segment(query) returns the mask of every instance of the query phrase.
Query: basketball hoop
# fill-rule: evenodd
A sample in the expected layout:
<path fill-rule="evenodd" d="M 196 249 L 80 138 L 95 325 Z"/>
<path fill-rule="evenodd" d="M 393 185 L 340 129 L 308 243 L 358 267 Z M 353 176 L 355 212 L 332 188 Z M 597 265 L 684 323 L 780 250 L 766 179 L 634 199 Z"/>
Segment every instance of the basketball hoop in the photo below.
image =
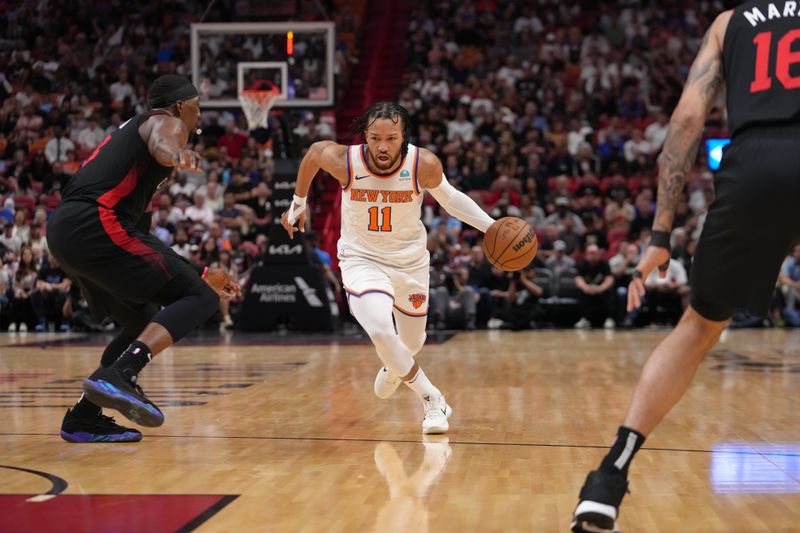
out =
<path fill-rule="evenodd" d="M 239 93 L 239 100 L 246 117 L 248 123 L 249 129 L 264 128 L 268 128 L 268 116 L 271 108 L 281 93 L 276 86 L 266 90 L 244 90 Z"/>

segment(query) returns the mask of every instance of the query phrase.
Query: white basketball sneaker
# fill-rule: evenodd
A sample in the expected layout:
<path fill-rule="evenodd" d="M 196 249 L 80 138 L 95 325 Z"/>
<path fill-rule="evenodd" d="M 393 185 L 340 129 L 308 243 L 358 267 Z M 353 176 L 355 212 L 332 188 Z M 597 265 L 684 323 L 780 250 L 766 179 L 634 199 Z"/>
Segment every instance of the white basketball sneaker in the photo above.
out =
<path fill-rule="evenodd" d="M 452 414 L 452 409 L 446 402 L 444 396 L 440 396 L 436 398 L 426 396 L 422 398 L 425 415 L 422 424 L 422 430 L 423 434 L 437 434 L 446 433 L 449 429 L 448 417 Z"/>
<path fill-rule="evenodd" d="M 375 395 L 381 399 L 387 399 L 396 391 L 401 382 L 400 376 L 397 376 L 384 365 L 379 371 L 374 382 L 374 389 Z"/>

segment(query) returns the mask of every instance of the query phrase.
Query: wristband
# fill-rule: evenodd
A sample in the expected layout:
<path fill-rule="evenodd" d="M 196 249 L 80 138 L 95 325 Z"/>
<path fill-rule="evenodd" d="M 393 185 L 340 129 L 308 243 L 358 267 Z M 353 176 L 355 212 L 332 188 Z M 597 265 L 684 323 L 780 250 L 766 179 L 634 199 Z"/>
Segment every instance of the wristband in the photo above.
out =
<path fill-rule="evenodd" d="M 664 248 L 668 250 L 670 249 L 670 232 L 666 231 L 659 231 L 655 230 L 651 232 L 651 236 L 649 244 L 656 247 Z"/>
<path fill-rule="evenodd" d="M 206 276 L 209 269 L 208 265 L 207 267 L 206 265 L 203 270 L 201 275 L 201 279 L 205 279 Z"/>
<path fill-rule="evenodd" d="M 294 224 L 302 213 L 306 210 L 306 197 L 301 197 L 296 194 L 294 194 L 288 213 L 288 221 L 290 224 Z"/>

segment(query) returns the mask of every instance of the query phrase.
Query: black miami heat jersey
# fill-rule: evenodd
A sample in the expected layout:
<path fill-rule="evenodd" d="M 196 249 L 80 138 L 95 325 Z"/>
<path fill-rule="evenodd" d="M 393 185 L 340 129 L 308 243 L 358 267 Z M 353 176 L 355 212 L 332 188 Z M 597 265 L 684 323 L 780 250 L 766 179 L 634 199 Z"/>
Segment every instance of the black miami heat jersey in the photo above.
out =
<path fill-rule="evenodd" d="M 726 31 L 723 46 L 723 63 L 726 85 L 729 128 L 734 135 L 751 126 L 793 123 L 800 121 L 800 1 L 771 1 L 756 0 L 747 2 L 735 8 Z"/>
<path fill-rule="evenodd" d="M 147 146 L 138 131 L 141 124 L 150 117 L 157 114 L 167 114 L 162 111 L 150 112 L 136 115 L 102 141 L 76 174 L 68 182 L 63 193 L 64 201 L 75 200 L 93 202 L 113 211 L 119 220 L 136 223 L 144 213 L 160 183 L 171 175 L 173 168 L 160 165 L 149 153 Z"/>

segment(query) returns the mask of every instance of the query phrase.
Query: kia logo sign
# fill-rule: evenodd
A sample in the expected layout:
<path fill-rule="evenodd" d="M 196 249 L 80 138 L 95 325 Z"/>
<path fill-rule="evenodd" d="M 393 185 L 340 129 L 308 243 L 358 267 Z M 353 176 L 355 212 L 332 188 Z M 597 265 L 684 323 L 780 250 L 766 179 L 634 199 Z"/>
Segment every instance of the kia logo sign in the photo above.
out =
<path fill-rule="evenodd" d="M 274 182 L 273 185 L 273 190 L 286 190 L 291 189 L 293 190 L 295 186 L 295 182 L 291 181 L 282 181 L 278 182 Z"/>
<path fill-rule="evenodd" d="M 277 246 L 273 245 L 269 245 L 268 251 L 270 255 L 279 255 L 283 256 L 294 255 L 298 255 L 302 254 L 303 250 L 303 246 L 299 244 L 293 246 L 288 244 L 282 244 Z"/>

